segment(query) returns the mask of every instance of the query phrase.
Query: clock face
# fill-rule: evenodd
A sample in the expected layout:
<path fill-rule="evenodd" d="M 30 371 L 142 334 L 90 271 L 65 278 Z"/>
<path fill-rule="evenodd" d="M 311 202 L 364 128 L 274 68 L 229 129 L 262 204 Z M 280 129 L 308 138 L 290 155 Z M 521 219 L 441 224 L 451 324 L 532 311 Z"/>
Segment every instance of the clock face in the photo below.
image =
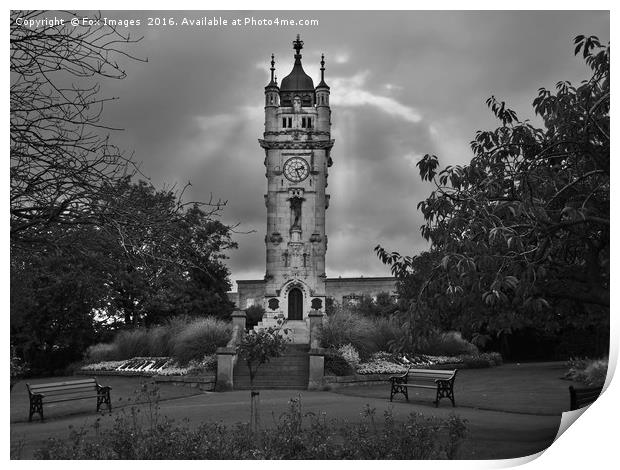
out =
<path fill-rule="evenodd" d="M 298 157 L 293 157 L 286 161 L 283 168 L 284 174 L 289 181 L 294 182 L 300 182 L 307 178 L 309 174 L 309 166 L 306 160 L 302 158 Z"/>

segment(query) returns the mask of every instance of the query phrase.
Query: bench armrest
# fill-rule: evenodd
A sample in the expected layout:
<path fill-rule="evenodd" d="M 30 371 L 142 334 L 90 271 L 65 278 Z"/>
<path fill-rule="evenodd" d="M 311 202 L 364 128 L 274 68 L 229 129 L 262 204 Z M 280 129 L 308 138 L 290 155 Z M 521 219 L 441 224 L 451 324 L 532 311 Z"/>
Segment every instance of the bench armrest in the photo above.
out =
<path fill-rule="evenodd" d="M 451 377 L 447 378 L 440 378 L 435 380 L 435 383 L 444 382 L 454 382 L 456 377 L 456 372 L 457 374 L 458 370 L 454 370 L 453 374 Z"/>
<path fill-rule="evenodd" d="M 404 374 L 394 376 L 390 376 L 389 379 L 392 383 L 407 383 L 407 377 L 409 372 L 411 368 L 411 364 L 407 370 Z"/>

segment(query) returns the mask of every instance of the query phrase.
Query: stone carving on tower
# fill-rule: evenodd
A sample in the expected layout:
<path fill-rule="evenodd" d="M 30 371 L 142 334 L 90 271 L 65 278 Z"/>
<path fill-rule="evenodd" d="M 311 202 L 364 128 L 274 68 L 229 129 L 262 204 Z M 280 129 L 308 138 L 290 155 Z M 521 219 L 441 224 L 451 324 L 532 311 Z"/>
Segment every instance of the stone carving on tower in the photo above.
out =
<path fill-rule="evenodd" d="M 293 46 L 295 52 L 293 69 L 278 85 L 275 76 L 275 58 L 271 57 L 271 80 L 265 88 L 265 128 L 263 138 L 258 140 L 265 153 L 267 188 L 265 199 L 267 214 L 265 294 L 263 305 L 267 311 L 262 324 L 269 324 L 279 316 L 291 321 L 306 320 L 311 309 L 323 311 L 325 303 L 325 258 L 327 247 L 325 214 L 330 196 L 326 194 L 328 170 L 332 163 L 330 152 L 334 142 L 331 138 L 331 112 L 329 103 L 330 89 L 324 80 L 325 65 L 324 56 L 321 57 L 321 82 L 316 86 L 302 68 L 302 42 L 298 34 Z"/>

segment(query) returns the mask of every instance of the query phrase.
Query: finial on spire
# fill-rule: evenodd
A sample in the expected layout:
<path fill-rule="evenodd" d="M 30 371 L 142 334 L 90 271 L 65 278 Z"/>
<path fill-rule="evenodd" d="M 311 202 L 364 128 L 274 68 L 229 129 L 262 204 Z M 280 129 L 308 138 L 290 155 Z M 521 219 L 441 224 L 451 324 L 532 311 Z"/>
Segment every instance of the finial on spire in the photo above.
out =
<path fill-rule="evenodd" d="M 320 61 L 321 67 L 321 82 L 324 82 L 324 77 L 325 65 L 324 54 L 322 54 L 321 57 L 321 63 Z"/>
<path fill-rule="evenodd" d="M 271 59 L 271 69 L 270 67 L 271 73 L 271 82 L 274 82 L 274 78 L 275 66 L 274 54 L 272 52 Z"/>
<path fill-rule="evenodd" d="M 296 39 L 293 43 L 294 48 L 296 51 L 296 55 L 299 55 L 300 57 L 300 51 L 303 47 L 304 42 L 300 40 L 300 36 L 301 35 L 297 34 Z"/>

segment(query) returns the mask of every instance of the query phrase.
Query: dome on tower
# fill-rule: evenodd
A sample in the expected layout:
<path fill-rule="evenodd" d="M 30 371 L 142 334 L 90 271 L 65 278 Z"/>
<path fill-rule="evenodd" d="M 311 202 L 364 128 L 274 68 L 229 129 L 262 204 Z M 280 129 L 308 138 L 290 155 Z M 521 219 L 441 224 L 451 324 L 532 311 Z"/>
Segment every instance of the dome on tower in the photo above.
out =
<path fill-rule="evenodd" d="M 280 92 L 307 91 L 314 91 L 314 86 L 312 78 L 306 74 L 301 65 L 301 61 L 297 60 L 296 61 L 293 69 L 289 75 L 282 79 L 280 87 Z"/>
<path fill-rule="evenodd" d="M 293 43 L 294 49 L 296 50 L 294 66 L 290 74 L 283 78 L 280 85 L 280 91 L 281 101 L 283 106 L 291 106 L 295 96 L 300 96 L 303 106 L 310 106 L 314 105 L 315 97 L 315 90 L 312 78 L 306 74 L 302 67 L 300 50 L 303 48 L 303 41 L 301 41 L 298 34 L 296 39 Z"/>
<path fill-rule="evenodd" d="M 297 39 L 293 43 L 295 51 L 296 50 L 294 67 L 289 75 L 282 79 L 280 87 L 280 92 L 307 91 L 314 91 L 314 86 L 312 78 L 306 74 L 302 67 L 301 60 L 302 55 L 301 55 L 300 51 L 303 47 L 303 41 L 299 40 L 301 36 L 297 35 Z"/>

